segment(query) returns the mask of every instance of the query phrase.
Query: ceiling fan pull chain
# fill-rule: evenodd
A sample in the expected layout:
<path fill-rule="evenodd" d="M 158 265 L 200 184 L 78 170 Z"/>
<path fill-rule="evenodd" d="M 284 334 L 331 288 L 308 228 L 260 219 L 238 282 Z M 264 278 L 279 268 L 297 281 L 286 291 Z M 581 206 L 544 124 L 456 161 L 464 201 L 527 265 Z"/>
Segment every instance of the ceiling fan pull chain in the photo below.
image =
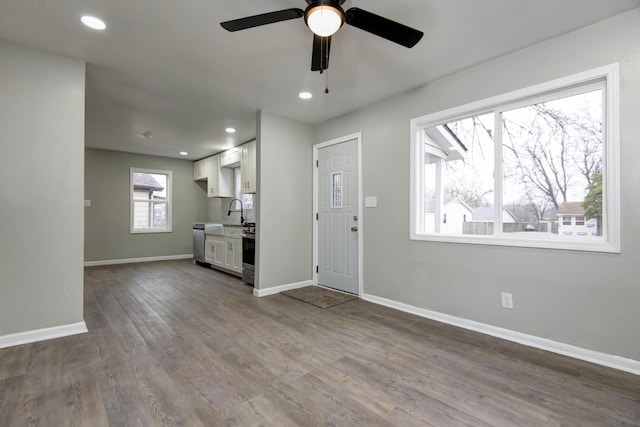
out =
<path fill-rule="evenodd" d="M 327 73 L 325 75 L 325 79 L 326 85 L 325 90 L 325 94 L 328 94 L 329 93 L 328 84 L 328 70 L 327 68 Z"/>
<path fill-rule="evenodd" d="M 325 44 L 324 39 L 321 38 L 320 45 L 320 74 L 322 74 L 325 68 L 326 60 L 326 52 L 324 52 L 325 48 Z"/>

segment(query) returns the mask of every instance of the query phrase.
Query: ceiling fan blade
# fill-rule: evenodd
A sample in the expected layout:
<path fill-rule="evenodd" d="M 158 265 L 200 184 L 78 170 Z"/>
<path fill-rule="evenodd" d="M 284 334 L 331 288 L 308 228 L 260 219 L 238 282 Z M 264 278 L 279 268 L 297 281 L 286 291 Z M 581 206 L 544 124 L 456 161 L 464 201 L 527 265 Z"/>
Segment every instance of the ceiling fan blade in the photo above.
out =
<path fill-rule="evenodd" d="M 300 18 L 304 15 L 304 11 L 298 8 L 292 8 L 283 10 L 266 13 L 243 18 L 223 22 L 219 24 L 226 30 L 232 32 L 251 28 L 263 25 L 275 23 L 292 19 Z"/>
<path fill-rule="evenodd" d="M 423 32 L 361 9 L 354 7 L 349 9 L 345 13 L 345 22 L 348 24 L 373 34 L 404 46 L 410 48 L 416 45 L 423 36 Z"/>
<path fill-rule="evenodd" d="M 325 37 L 321 37 L 314 34 L 313 44 L 312 59 L 311 71 L 321 71 L 328 69 L 330 49 L 331 43 L 331 36 Z"/>

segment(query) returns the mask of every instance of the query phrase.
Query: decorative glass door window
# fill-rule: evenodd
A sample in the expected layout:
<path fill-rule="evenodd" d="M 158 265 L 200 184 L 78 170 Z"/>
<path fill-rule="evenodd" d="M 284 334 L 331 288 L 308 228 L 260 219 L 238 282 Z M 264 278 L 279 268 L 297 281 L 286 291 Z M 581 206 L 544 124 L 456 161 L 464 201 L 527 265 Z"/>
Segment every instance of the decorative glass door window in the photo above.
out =
<path fill-rule="evenodd" d="M 343 208 L 343 174 L 341 171 L 332 173 L 331 178 L 331 207 L 335 209 Z"/>

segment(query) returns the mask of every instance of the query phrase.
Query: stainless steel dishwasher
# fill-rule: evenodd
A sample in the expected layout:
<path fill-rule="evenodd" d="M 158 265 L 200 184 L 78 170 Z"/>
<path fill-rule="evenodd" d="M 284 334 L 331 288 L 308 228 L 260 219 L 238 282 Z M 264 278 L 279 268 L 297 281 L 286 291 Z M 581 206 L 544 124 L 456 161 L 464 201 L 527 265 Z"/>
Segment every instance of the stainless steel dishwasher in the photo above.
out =
<path fill-rule="evenodd" d="M 193 223 L 193 251 L 194 263 L 205 263 L 205 223 Z"/>

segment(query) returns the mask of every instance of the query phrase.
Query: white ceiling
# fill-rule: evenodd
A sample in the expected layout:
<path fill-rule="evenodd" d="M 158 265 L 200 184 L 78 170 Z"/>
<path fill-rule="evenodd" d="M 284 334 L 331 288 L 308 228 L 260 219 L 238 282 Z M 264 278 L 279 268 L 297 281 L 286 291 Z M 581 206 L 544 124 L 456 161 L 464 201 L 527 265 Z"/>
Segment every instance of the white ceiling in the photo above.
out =
<path fill-rule="evenodd" d="M 86 91 L 86 146 L 180 158 L 178 151 L 188 151 L 188 159 L 198 159 L 255 138 L 255 113 L 262 110 L 313 124 L 353 111 L 446 75 L 640 6 L 640 0 L 348 0 L 343 9 L 355 6 L 423 31 L 425 36 L 414 48 L 408 49 L 345 24 L 333 38 L 328 78 L 330 93 L 324 95 L 325 75 L 310 71 L 312 36 L 302 18 L 232 33 L 222 30 L 219 22 L 292 7 L 306 8 L 305 0 L 188 0 L 2 0 L 0 7 L 0 38 L 82 59 L 87 62 Z M 84 27 L 78 19 L 84 14 L 99 15 L 107 24 L 107 31 L 99 32 Z M 313 99 L 304 101 L 296 96 L 302 90 L 313 92 Z M 223 130 L 229 126 L 238 128 L 236 135 L 228 136 Z M 152 131 L 155 137 L 148 140 L 139 134 Z"/>

